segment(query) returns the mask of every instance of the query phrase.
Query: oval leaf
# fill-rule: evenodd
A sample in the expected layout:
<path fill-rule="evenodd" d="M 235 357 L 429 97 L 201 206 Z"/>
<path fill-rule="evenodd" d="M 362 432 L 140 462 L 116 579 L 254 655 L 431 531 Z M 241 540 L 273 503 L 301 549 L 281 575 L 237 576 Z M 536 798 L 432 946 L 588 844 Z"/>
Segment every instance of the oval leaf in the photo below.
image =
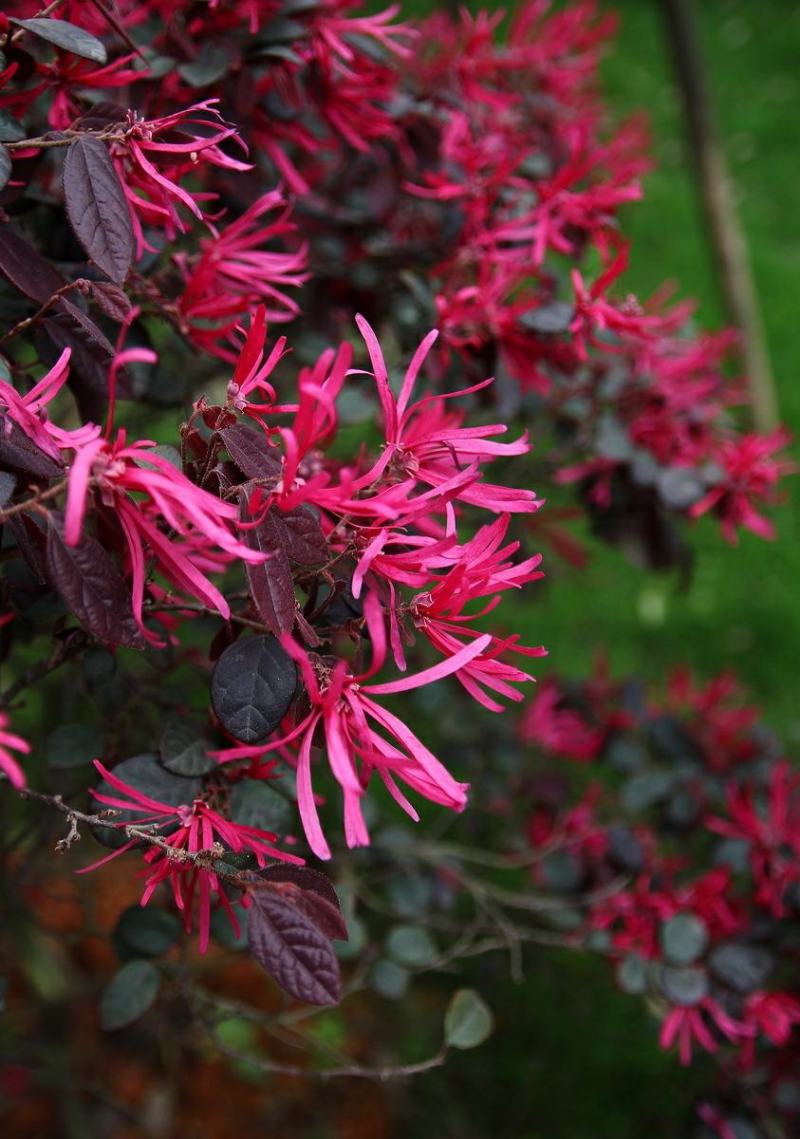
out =
<path fill-rule="evenodd" d="M 42 304 L 67 283 L 65 279 L 33 246 L 7 226 L 0 226 L 0 272 L 21 292 L 30 298 Z"/>
<path fill-rule="evenodd" d="M 64 20 L 52 18 L 40 18 L 20 19 L 11 17 L 9 22 L 25 30 L 39 38 L 73 54 L 100 64 L 107 63 L 107 54 L 103 43 L 93 35 L 81 28 Z"/>
<path fill-rule="evenodd" d="M 266 635 L 246 638 L 235 643 L 223 652 L 215 667 L 211 682 L 211 700 L 217 716 L 227 731 L 237 739 L 247 744 L 257 743 L 263 740 L 277 728 L 288 709 L 295 693 L 297 673 L 295 664 L 274 637 Z"/>
<path fill-rule="evenodd" d="M 161 762 L 169 770 L 182 776 L 198 776 L 208 773 L 216 767 L 216 761 L 208 754 L 205 741 L 190 724 L 182 720 L 172 720 L 167 723 L 161 738 Z"/>
<path fill-rule="evenodd" d="M 420 968 L 429 966 L 437 955 L 437 949 L 425 927 L 412 925 L 397 925 L 390 931 L 386 940 L 386 949 L 389 956 L 404 966 Z"/>
<path fill-rule="evenodd" d="M 119 950 L 127 951 L 128 957 L 132 953 L 138 956 L 158 956 L 165 953 L 174 946 L 180 937 L 181 929 L 181 922 L 174 913 L 151 906 L 134 905 L 123 911 L 118 921 L 113 934 L 114 940 Z"/>
<path fill-rule="evenodd" d="M 691 913 L 682 913 L 674 916 L 662 924 L 660 930 L 660 939 L 665 958 L 671 964 L 680 966 L 693 964 L 705 951 L 709 938 L 707 926 L 702 919 Z"/>
<path fill-rule="evenodd" d="M 231 458 L 246 477 L 261 479 L 280 476 L 280 461 L 275 447 L 270 446 L 263 434 L 252 429 L 243 424 L 235 424 L 218 431 Z"/>
<path fill-rule="evenodd" d="M 759 988 L 763 987 L 775 963 L 773 955 L 769 950 L 761 946 L 744 943 L 728 942 L 718 946 L 710 956 L 710 968 L 715 977 L 742 995 L 746 995 Z"/>
<path fill-rule="evenodd" d="M 81 135 L 68 149 L 64 164 L 63 178 L 67 212 L 72 227 L 88 256 L 115 284 L 122 285 L 130 268 L 134 252 L 134 236 L 126 198 L 106 145 L 93 135 Z"/>
<path fill-rule="evenodd" d="M 490 1009 L 477 992 L 471 989 L 460 989 L 453 996 L 446 1011 L 444 1025 L 445 1043 L 449 1046 L 464 1050 L 476 1047 L 483 1043 L 493 1031 L 494 1019 Z"/>
<path fill-rule="evenodd" d="M 290 632 L 295 622 L 296 604 L 291 566 L 283 539 L 283 524 L 274 510 L 270 510 L 258 526 L 246 532 L 246 541 L 251 548 L 269 556 L 267 560 L 258 564 L 246 563 L 246 570 L 251 596 L 261 618 L 265 625 L 276 634 Z M 247 506 L 243 499 L 242 506 L 242 517 L 247 518 Z"/>
<path fill-rule="evenodd" d="M 47 538 L 46 555 L 48 570 L 54 585 L 73 613 L 88 631 L 106 643 L 137 648 L 144 648 L 144 639 L 134 620 L 129 590 L 110 555 L 96 539 L 84 532 L 77 546 L 68 546 L 64 538 L 62 519 L 52 515 Z"/>
<path fill-rule="evenodd" d="M 255 827 L 281 836 L 285 836 L 294 823 L 295 815 L 292 804 L 275 790 L 261 780 L 244 778 L 235 784 L 231 792 L 229 807 L 229 815 L 232 821 L 240 825 Z"/>
<path fill-rule="evenodd" d="M 341 981 L 338 963 L 329 941 L 308 918 L 286 900 L 270 891 L 262 891 L 254 894 L 248 920 L 248 943 L 251 953 L 273 979 L 290 995 L 304 1002 L 317 1005 L 337 1004 L 341 996 Z"/>
<path fill-rule="evenodd" d="M 90 765 L 93 759 L 99 756 L 102 750 L 102 737 L 96 728 L 90 725 L 79 723 L 64 723 L 55 728 L 48 738 L 46 748 L 47 763 L 51 768 L 64 769 Z"/>
<path fill-rule="evenodd" d="M 103 992 L 100 1004 L 100 1019 L 103 1029 L 109 1031 L 121 1028 L 140 1018 L 154 1002 L 160 985 L 160 975 L 154 965 L 149 961 L 134 960 L 123 966 L 112 979 Z"/>

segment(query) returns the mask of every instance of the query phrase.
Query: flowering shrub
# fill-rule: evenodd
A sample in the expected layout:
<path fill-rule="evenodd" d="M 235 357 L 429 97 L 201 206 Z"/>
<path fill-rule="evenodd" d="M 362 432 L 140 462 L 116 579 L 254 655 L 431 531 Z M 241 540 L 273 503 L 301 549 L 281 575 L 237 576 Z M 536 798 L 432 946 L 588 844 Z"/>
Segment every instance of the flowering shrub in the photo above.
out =
<path fill-rule="evenodd" d="M 603 671 L 579 686 L 550 680 L 526 709 L 520 724 L 521 737 L 546 756 L 586 764 L 604 780 L 588 787 L 578 805 L 560 809 L 556 799 L 535 793 L 527 830 L 533 849 L 546 854 L 534 863 L 534 881 L 562 895 L 575 916 L 575 944 L 607 956 L 623 991 L 644 996 L 661 1020 L 661 1047 L 677 1049 L 681 1064 L 689 1064 L 696 1050 L 715 1053 L 721 1073 L 714 1104 L 701 1104 L 701 1116 L 712 1134 L 727 1139 L 740 1133 L 790 1136 L 798 1126 L 796 1027 L 800 1020 L 800 999 L 794 969 L 800 854 L 798 821 L 800 782 L 776 738 L 758 722 L 758 710 L 745 702 L 734 677 L 725 673 L 701 687 L 684 668 L 672 673 L 665 697 L 655 698 L 635 683 L 617 684 Z"/>
<path fill-rule="evenodd" d="M 332 943 L 359 928 L 352 904 L 345 920 L 328 877 L 305 864 L 310 855 L 351 867 L 346 850 L 370 845 L 376 783 L 415 821 L 421 799 L 459 813 L 469 803 L 470 763 L 439 759 L 410 725 L 439 680 L 491 713 L 522 700 L 539 648 L 503 626 L 503 597 L 540 579 L 540 556 L 526 548 L 540 480 L 573 483 L 597 530 L 653 566 L 679 560 L 676 521 L 712 512 L 731 541 L 740 526 L 771 537 L 765 510 L 788 463 L 779 455 L 786 435 L 741 435 L 730 410 L 744 395 L 724 370 L 734 337 L 691 334 L 688 305 L 625 297 L 619 284 L 628 258 L 617 207 L 638 197 L 646 158 L 642 125 L 608 126 L 593 77 L 610 25 L 588 2 L 549 15 L 540 0 L 522 6 L 501 40 L 496 16 L 435 17 L 421 29 L 398 21 L 395 8 L 366 16 L 349 0 L 241 0 L 236 5 L 127 0 L 113 6 L 65 1 L 45 9 L 17 0 L 0 17 L 0 292 L 8 324 L 0 340 L 0 522 L 3 534 L 2 650 L 15 678 L 0 698 L 0 770 L 15 790 L 66 815 L 68 850 L 87 826 L 110 850 L 90 871 L 133 851 L 144 862 L 141 907 L 125 920 L 141 947 L 156 898 L 166 895 L 200 948 L 246 937 L 252 954 L 290 995 L 320 1006 L 338 1001 L 342 982 Z M 723 864 L 688 886 L 651 835 L 621 837 L 637 880 L 581 914 L 597 941 L 645 986 L 667 975 L 663 1040 L 685 1057 L 725 1035 L 751 1072 L 762 1040 L 786 1044 L 796 998 L 758 983 L 745 991 L 697 963 L 729 947 L 750 962 L 750 915 L 781 921 L 794 884 L 790 770 L 774 767 L 771 822 L 761 825 L 737 760 L 756 770 L 746 713 L 727 711 L 724 688 L 697 693 L 676 681 L 676 697 L 696 710 L 709 757 L 658 775 L 667 790 L 645 796 L 728 842 L 750 843 L 752 891 L 739 897 Z M 588 714 L 548 681 L 523 716 L 525 738 L 576 761 L 636 750 L 629 734 L 642 720 L 603 678 L 590 688 Z M 613 843 L 586 801 L 561 823 L 534 814 L 529 830 L 535 850 L 566 834 L 572 876 L 604 889 L 615 873 Z M 126 962 L 102 998 L 105 1027 L 121 1028 L 152 1005 L 163 977 L 149 959 Z M 29 688 L 50 698 L 67 663 L 85 699 L 68 708 L 47 740 L 24 741 L 12 727 Z M 381 975 L 384 990 L 404 988 L 411 967 L 439 959 L 401 926 Z M 446 1047 L 475 1044 L 488 1032 L 486 1008 L 463 994 L 448 1013 Z M 477 886 L 457 864 L 421 874 L 442 907 Z M 688 960 L 673 962 L 664 945 L 687 936 L 702 944 Z"/>

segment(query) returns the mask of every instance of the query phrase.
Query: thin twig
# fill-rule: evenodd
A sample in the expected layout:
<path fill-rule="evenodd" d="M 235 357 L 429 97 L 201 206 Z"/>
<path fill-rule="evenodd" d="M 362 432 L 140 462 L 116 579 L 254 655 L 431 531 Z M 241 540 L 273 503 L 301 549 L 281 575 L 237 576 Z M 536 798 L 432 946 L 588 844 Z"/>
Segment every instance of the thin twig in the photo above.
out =
<path fill-rule="evenodd" d="M 79 823 L 123 833 L 129 839 L 141 841 L 161 849 L 169 861 L 182 864 L 191 863 L 199 868 L 212 871 L 217 877 L 242 888 L 252 884 L 253 877 L 249 871 L 228 870 L 219 866 L 219 860 L 226 852 L 220 844 L 215 844 L 210 848 L 193 852 L 186 849 L 173 846 L 157 833 L 154 827 L 132 824 L 124 825 L 112 818 L 120 813 L 112 808 L 95 814 L 88 814 L 73 807 L 64 801 L 61 795 L 51 795 L 28 788 L 18 790 L 20 797 L 43 803 L 67 816 L 70 828 L 68 835 L 56 845 L 56 851 L 64 851 L 81 837 L 76 828 Z"/>
<path fill-rule="evenodd" d="M 40 503 L 56 497 L 67 488 L 68 480 L 64 479 L 24 500 L 7 507 L 0 509 L 0 524 L 14 516 L 37 508 Z"/>

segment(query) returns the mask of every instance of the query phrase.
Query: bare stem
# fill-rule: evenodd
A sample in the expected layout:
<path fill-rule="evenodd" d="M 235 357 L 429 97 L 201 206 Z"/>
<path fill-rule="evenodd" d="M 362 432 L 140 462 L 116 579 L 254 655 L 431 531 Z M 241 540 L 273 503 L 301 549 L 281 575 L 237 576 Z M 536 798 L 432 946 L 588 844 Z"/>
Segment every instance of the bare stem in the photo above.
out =
<path fill-rule="evenodd" d="M 77 825 L 83 824 L 123 833 L 128 839 L 141 841 L 161 849 L 169 861 L 181 864 L 191 863 L 201 869 L 210 870 L 220 878 L 242 888 L 253 883 L 251 872 L 224 869 L 219 866 L 219 859 L 226 853 L 224 847 L 217 843 L 210 848 L 194 852 L 173 846 L 158 834 L 154 826 L 122 825 L 114 819 L 120 812 L 111 808 L 95 814 L 88 814 L 73 807 L 64 801 L 61 795 L 51 795 L 28 788 L 23 788 L 18 792 L 21 797 L 43 803 L 67 816 L 69 827 L 68 835 L 56 844 L 56 851 L 63 852 L 81 838 Z"/>
<path fill-rule="evenodd" d="M 58 496 L 66 489 L 68 480 L 64 479 L 22 501 L 7 507 L 0 509 L 0 524 L 12 517 L 30 510 L 35 510 L 39 504 Z"/>

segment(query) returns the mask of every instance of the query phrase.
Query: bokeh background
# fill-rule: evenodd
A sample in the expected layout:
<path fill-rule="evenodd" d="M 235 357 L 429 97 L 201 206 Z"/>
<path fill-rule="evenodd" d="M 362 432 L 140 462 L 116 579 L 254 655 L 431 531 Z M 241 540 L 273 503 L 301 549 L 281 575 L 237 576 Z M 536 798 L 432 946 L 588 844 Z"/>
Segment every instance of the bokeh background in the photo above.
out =
<path fill-rule="evenodd" d="M 691 1133 L 694 1098 L 714 1078 L 700 1057 L 689 1072 L 658 1049 L 656 1026 L 640 1003 L 615 991 L 603 963 L 556 952 L 530 953 L 523 985 L 510 983 L 503 961 L 483 962 L 470 979 L 489 996 L 498 1016 L 497 1032 L 481 1050 L 453 1057 L 446 1067 L 393 1094 L 391 1134 L 424 1138 L 433 1132 L 448 1139 L 483 1139 L 490 1135 L 529 1139 L 681 1139 Z M 746 533 L 735 548 L 724 543 L 715 528 L 698 526 L 690 536 L 696 557 L 691 579 L 645 573 L 585 533 L 580 534 L 592 557 L 585 571 L 548 556 L 546 581 L 517 606 L 519 629 L 530 641 L 546 643 L 551 655 L 539 668 L 583 677 L 591 671 L 591 649 L 603 646 L 615 675 L 636 674 L 657 684 L 677 662 L 687 662 L 702 678 L 732 668 L 751 691 L 765 718 L 789 743 L 800 740 L 800 551 L 796 495 L 774 514 L 779 538 L 769 545 Z M 800 218 L 796 191 L 800 160 L 800 5 L 792 0 L 690 0 L 718 128 L 733 181 L 739 216 L 748 242 L 782 417 L 796 438 L 800 427 Z M 697 297 L 696 322 L 706 329 L 725 325 L 720 287 L 685 139 L 685 120 L 659 0 L 617 0 L 600 7 L 618 13 L 619 27 L 601 70 L 609 114 L 619 119 L 644 110 L 648 116 L 655 169 L 644 178 L 645 200 L 623 208 L 620 220 L 633 248 L 625 286 L 642 298 L 670 279 L 681 295 Z M 418 3 L 410 7 L 421 14 L 433 6 Z"/>

